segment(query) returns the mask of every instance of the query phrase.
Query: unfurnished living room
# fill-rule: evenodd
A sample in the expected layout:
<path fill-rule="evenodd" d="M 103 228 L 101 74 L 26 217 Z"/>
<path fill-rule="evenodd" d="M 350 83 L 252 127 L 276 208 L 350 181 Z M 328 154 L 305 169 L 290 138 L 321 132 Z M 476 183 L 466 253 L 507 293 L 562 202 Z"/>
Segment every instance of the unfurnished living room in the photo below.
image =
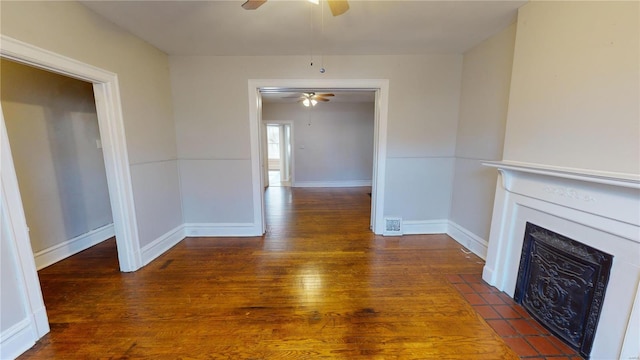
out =
<path fill-rule="evenodd" d="M 640 359 L 640 3 L 636 1 L 484 0 L 403 1 L 349 0 L 91 1 L 0 1 L 0 179 L 0 359 Z"/>

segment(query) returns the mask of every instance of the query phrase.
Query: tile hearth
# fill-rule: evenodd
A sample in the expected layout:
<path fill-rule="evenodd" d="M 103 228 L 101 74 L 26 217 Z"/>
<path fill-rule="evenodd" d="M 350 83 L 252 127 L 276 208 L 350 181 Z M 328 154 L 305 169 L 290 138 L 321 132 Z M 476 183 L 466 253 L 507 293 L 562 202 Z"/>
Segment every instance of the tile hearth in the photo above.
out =
<path fill-rule="evenodd" d="M 484 282 L 479 274 L 477 275 L 447 275 L 447 280 L 455 287 L 474 309 L 522 359 L 533 360 L 582 360 L 578 353 L 566 345 L 540 325 L 530 316 L 524 308 L 519 305 L 507 294 Z"/>

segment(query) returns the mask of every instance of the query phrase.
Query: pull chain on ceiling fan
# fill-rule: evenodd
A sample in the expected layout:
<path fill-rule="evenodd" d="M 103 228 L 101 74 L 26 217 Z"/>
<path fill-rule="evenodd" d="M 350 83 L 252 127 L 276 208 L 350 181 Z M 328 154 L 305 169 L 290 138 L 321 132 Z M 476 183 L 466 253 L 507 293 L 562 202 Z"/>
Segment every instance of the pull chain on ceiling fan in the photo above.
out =
<path fill-rule="evenodd" d="M 338 16 L 344 13 L 349 10 L 349 5 L 347 0 L 327 0 L 328 4 L 333 16 Z M 265 3 L 268 0 L 248 0 L 242 4 L 242 8 L 246 10 L 255 10 Z M 318 5 L 319 0 L 314 1 L 308 0 Z"/>

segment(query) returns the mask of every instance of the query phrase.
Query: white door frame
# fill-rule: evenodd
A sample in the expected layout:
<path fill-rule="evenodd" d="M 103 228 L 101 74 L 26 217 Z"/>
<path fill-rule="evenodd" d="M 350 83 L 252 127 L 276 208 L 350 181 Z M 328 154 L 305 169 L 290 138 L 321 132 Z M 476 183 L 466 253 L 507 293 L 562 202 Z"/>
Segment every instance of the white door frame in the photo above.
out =
<path fill-rule="evenodd" d="M 0 57 L 45 70 L 92 83 L 93 87 L 104 159 L 118 251 L 118 257 L 121 271 L 135 271 L 142 266 L 130 173 L 121 108 L 118 79 L 116 74 L 95 67 L 34 46 L 1 34 L 0 41 Z M 9 222 L 11 241 L 15 247 L 18 259 L 16 259 L 22 278 L 18 279 L 25 291 L 25 308 L 30 309 L 29 319 L 33 324 L 36 340 L 49 331 L 48 322 L 25 217 L 4 119 L 2 115 L 0 126 L 1 138 L 0 153 L 2 154 L 0 162 L 3 202 Z"/>
<path fill-rule="evenodd" d="M 294 137 L 293 133 L 294 125 L 294 121 L 290 120 L 270 120 L 268 121 L 263 121 L 264 129 L 270 125 L 279 125 L 277 126 L 288 125 L 290 128 L 290 134 L 289 143 L 291 147 L 291 152 L 289 162 L 289 170 L 290 174 L 289 182 L 289 186 L 294 187 L 294 168 L 295 150 L 293 145 L 294 143 Z M 262 136 L 261 139 L 265 142 L 262 146 L 262 150 L 267 146 L 268 146 L 266 137 Z M 262 161 L 268 161 L 268 155 L 265 150 L 265 153 L 261 155 L 266 157 Z M 264 173 L 267 177 L 266 181 L 268 182 L 268 170 Z M 281 152 L 283 152 L 282 147 L 282 136 L 280 143 L 281 147 Z M 282 156 L 281 157 L 281 166 L 283 161 Z M 282 172 L 282 165 L 281 170 Z"/>
<path fill-rule="evenodd" d="M 283 173 L 283 169 L 287 177 L 281 177 L 281 185 L 286 183 L 290 187 L 294 186 L 294 162 L 295 158 L 294 149 L 294 121 L 287 121 L 287 122 L 280 124 L 279 131 L 280 129 L 280 147 L 281 153 L 280 164 L 281 174 Z"/>
<path fill-rule="evenodd" d="M 92 83 L 93 87 L 100 135 L 101 140 L 117 245 L 120 270 L 126 272 L 135 271 L 143 265 L 140 249 L 128 155 L 126 144 L 119 89 L 118 76 L 110 72 L 23 42 L 1 34 L 0 57 L 15 61 L 30 66 Z M 3 170 L 8 170 L 15 176 L 15 169 L 12 163 L 3 165 Z M 17 209 L 23 207 L 20 200 L 19 204 L 9 203 L 9 212 L 13 208 Z M 19 196 L 19 189 L 7 189 Z M 9 150 L 9 144 L 4 144 L 3 149 Z"/>
<path fill-rule="evenodd" d="M 360 90 L 370 90 L 376 92 L 376 102 L 374 132 L 374 144 L 372 186 L 371 229 L 377 234 L 382 234 L 384 229 L 384 197 L 386 162 L 388 105 L 389 83 L 388 79 L 250 79 L 248 83 L 249 101 L 249 112 L 251 147 L 252 188 L 254 216 L 254 228 L 259 236 L 264 234 L 266 227 L 265 220 L 264 198 L 262 169 L 263 163 L 262 148 L 260 138 L 263 130 L 262 121 L 262 104 L 260 90 L 295 89 L 303 89 Z"/>

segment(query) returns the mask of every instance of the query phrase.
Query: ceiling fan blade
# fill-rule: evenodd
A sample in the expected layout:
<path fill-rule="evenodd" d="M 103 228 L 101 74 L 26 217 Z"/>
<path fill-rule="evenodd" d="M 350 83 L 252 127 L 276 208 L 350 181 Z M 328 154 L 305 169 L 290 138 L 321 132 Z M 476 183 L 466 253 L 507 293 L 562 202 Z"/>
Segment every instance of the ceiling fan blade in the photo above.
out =
<path fill-rule="evenodd" d="M 331 101 L 329 99 L 318 96 L 314 96 L 316 97 L 313 97 L 313 100 L 325 102 Z"/>
<path fill-rule="evenodd" d="M 337 16 L 342 14 L 349 10 L 349 5 L 347 0 L 328 0 L 328 3 L 333 16 Z"/>
<path fill-rule="evenodd" d="M 247 0 L 246 2 L 242 4 L 242 8 L 246 10 L 254 10 L 256 9 L 265 3 L 268 0 Z"/>
<path fill-rule="evenodd" d="M 320 93 L 322 94 L 317 94 L 318 96 L 327 97 L 331 97 L 336 96 L 332 93 Z"/>

